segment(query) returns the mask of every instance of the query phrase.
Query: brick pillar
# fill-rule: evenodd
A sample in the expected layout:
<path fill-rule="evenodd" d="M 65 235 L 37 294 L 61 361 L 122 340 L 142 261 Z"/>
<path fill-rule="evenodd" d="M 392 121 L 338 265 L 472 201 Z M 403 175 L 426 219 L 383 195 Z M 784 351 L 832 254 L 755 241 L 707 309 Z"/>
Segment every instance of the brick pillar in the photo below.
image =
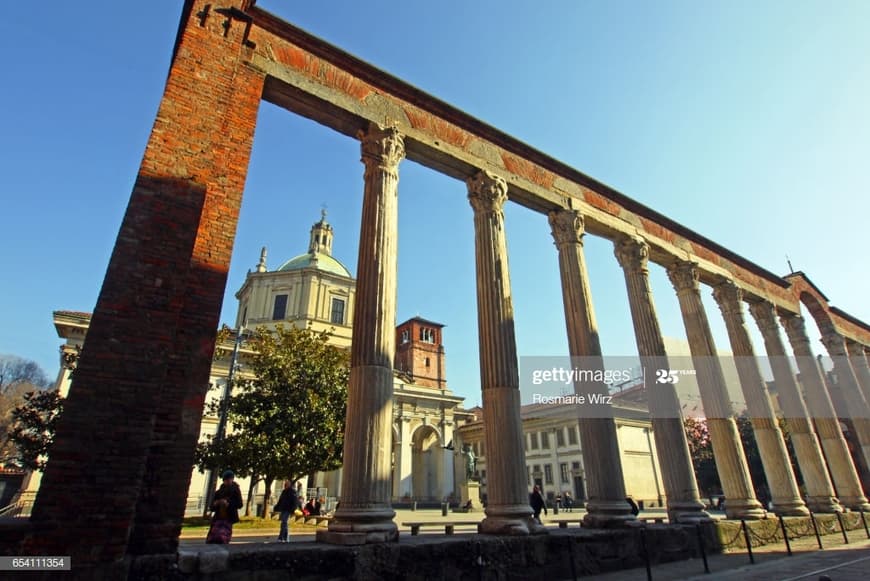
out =
<path fill-rule="evenodd" d="M 576 367 L 578 358 L 582 358 L 582 368 L 603 373 L 604 367 L 583 249 L 584 220 L 577 210 L 550 211 L 549 221 L 559 258 L 560 275 L 570 354 Z M 621 462 L 613 460 L 620 457 L 616 425 L 610 405 L 595 405 L 579 422 L 580 436 L 587 481 L 588 502 L 584 525 L 594 527 L 618 526 L 635 519 L 625 498 L 625 484 Z M 574 390 L 579 394 L 592 394 L 609 395 L 608 386 L 602 382 L 574 381 Z"/>
<path fill-rule="evenodd" d="M 520 398 L 515 333 L 503 209 L 507 196 L 507 185 L 504 179 L 488 172 L 481 171 L 467 181 L 468 197 L 474 212 L 478 317 L 484 434 L 487 463 L 487 489 L 488 501 L 481 527 L 482 532 L 492 534 L 525 534 L 546 532 L 545 528 L 533 520 L 526 483 L 523 427 L 520 414 Z"/>
<path fill-rule="evenodd" d="M 842 507 L 838 501 L 829 475 L 818 439 L 814 431 L 806 405 L 798 387 L 790 364 L 786 356 L 785 348 L 780 333 L 773 304 L 768 301 L 757 301 L 750 304 L 749 309 L 762 334 L 772 371 L 781 409 L 791 438 L 806 490 L 806 500 L 809 507 L 813 512 L 831 513 L 842 512 Z"/>
<path fill-rule="evenodd" d="M 698 271 L 696 265 L 690 262 L 676 262 L 668 268 L 668 274 L 677 293 L 693 360 L 697 373 L 697 379 L 713 447 L 717 469 L 726 499 L 726 513 L 729 518 L 752 519 L 763 518 L 766 514 L 755 496 L 746 459 L 728 395 L 724 376 L 699 291 Z"/>
<path fill-rule="evenodd" d="M 809 410 L 812 416 L 840 502 L 845 506 L 857 510 L 870 511 L 870 505 L 862 489 L 856 468 L 841 430 L 839 421 L 815 358 L 812 352 L 803 317 L 790 313 L 784 313 L 779 317 L 785 329 L 795 357 Z"/>
<path fill-rule="evenodd" d="M 118 575 L 125 554 L 175 551 L 180 530 L 224 291 L 264 77 L 248 65 L 249 49 L 243 42 L 244 24 L 212 13 L 208 18 L 196 17 L 206 2 L 191 2 L 185 6 L 177 45 L 163 97 L 96 306 L 32 519 L 36 531 L 24 549 L 35 554 L 70 554 L 74 567 L 107 578 Z"/>
<path fill-rule="evenodd" d="M 731 281 L 724 281 L 714 287 L 713 295 L 721 311 L 725 321 L 743 394 L 746 400 L 748 412 L 774 506 L 774 512 L 781 516 L 807 516 L 809 512 L 801 498 L 797 483 L 766 385 L 762 377 L 743 315 L 742 290 Z"/>
<path fill-rule="evenodd" d="M 710 517 L 701 501 L 686 435 L 680 403 L 674 384 L 656 382 L 655 370 L 668 368 L 667 356 L 649 281 L 648 259 L 649 247 L 643 239 L 625 236 L 615 242 L 615 255 L 624 272 L 637 345 L 642 364 L 645 370 L 644 376 L 656 448 L 661 464 L 669 517 L 672 522 L 692 523 L 709 521 Z"/>
<path fill-rule="evenodd" d="M 372 124 L 366 133 L 360 133 L 362 161 L 365 165 L 363 206 L 359 248 L 358 273 L 351 354 L 351 371 L 349 383 L 343 464 L 341 504 L 327 530 L 317 532 L 317 541 L 339 544 L 360 544 L 398 541 L 398 532 L 390 499 L 392 437 L 393 361 L 395 350 L 397 283 L 398 193 L 398 166 L 405 154 L 403 136 L 394 128 L 382 128 Z"/>

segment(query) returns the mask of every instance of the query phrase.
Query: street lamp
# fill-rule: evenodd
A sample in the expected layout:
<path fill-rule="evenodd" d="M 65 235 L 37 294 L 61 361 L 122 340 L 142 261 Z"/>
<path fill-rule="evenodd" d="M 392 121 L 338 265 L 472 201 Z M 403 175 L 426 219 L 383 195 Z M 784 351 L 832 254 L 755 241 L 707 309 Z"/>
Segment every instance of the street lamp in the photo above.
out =
<path fill-rule="evenodd" d="M 225 383 L 223 396 L 219 410 L 218 425 L 213 442 L 221 442 L 225 437 L 228 409 L 235 373 L 237 369 L 237 360 L 241 344 L 244 338 L 245 329 L 243 325 L 236 332 L 235 340 L 228 371 L 227 381 Z M 212 469 L 209 472 L 206 491 L 206 500 L 203 512 L 204 517 L 208 516 L 212 500 L 216 486 L 218 470 Z"/>

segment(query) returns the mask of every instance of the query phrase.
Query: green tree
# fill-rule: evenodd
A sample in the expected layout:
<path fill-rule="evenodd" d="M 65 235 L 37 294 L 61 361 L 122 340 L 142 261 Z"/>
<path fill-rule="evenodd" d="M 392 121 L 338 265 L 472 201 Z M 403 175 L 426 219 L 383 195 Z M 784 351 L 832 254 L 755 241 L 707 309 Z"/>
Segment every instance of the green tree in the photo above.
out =
<path fill-rule="evenodd" d="M 45 389 L 50 385 L 48 378 L 41 368 L 35 362 L 13 355 L 0 354 L 0 465 L 12 462 L 17 463 L 18 451 L 8 436 L 13 426 L 12 411 L 25 403 L 24 397 L 28 392 Z"/>
<path fill-rule="evenodd" d="M 231 397 L 227 407 L 227 416 L 232 429 L 221 443 L 210 439 L 199 445 L 197 459 L 200 469 L 218 469 L 231 466 L 240 476 L 260 477 L 266 484 L 265 511 L 268 517 L 273 482 L 277 479 L 295 480 L 306 474 L 339 468 L 341 463 L 349 370 L 348 352 L 330 344 L 328 332 L 317 333 L 309 329 L 279 327 L 273 332 L 261 327 L 256 330 L 246 345 L 253 353 L 244 375 L 252 378 L 235 380 Z M 209 412 L 219 414 L 221 402 L 212 402 Z"/>
<path fill-rule="evenodd" d="M 57 390 L 27 392 L 24 396 L 24 403 L 12 410 L 12 428 L 7 437 L 14 446 L 16 450 L 14 461 L 22 466 L 32 470 L 44 471 L 50 449 L 55 437 L 57 421 L 62 412 L 63 404 L 63 399 Z"/>

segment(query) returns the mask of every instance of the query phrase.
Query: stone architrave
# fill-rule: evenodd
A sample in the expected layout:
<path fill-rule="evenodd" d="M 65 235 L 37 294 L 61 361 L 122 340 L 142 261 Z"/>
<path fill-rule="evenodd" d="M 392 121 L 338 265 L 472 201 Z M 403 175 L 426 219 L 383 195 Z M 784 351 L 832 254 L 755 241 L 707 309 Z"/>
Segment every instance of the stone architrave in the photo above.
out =
<path fill-rule="evenodd" d="M 849 360 L 854 371 L 862 393 L 866 402 L 870 403 L 870 366 L 867 359 L 864 354 L 866 348 L 861 344 L 848 338 L 846 341 L 847 351 L 849 355 Z"/>
<path fill-rule="evenodd" d="M 848 356 L 844 337 L 834 329 L 833 325 L 827 324 L 822 330 L 822 341 L 832 359 L 837 380 L 837 386 L 847 408 L 862 454 L 865 466 L 870 467 L 870 407 L 865 399 L 858 379 L 852 367 Z M 870 481 L 863 482 L 865 488 L 870 486 Z"/>
<path fill-rule="evenodd" d="M 857 510 L 870 511 L 870 505 L 864 494 L 856 468 L 841 430 L 839 421 L 828 393 L 825 388 L 824 381 L 810 346 L 803 317 L 792 313 L 781 313 L 780 318 L 789 340 L 796 360 L 808 407 L 817 431 L 840 502 L 845 506 Z"/>
<path fill-rule="evenodd" d="M 549 212 L 549 222 L 558 252 L 564 308 L 566 320 L 569 350 L 572 359 L 582 357 L 584 369 L 595 372 L 604 370 L 604 366 L 583 250 L 584 219 L 578 210 L 565 209 Z M 584 518 L 584 524 L 593 527 L 605 527 L 619 525 L 635 519 L 626 500 L 624 479 L 621 462 L 614 461 L 619 455 L 618 437 L 612 409 L 609 405 L 599 405 L 579 421 L 580 436 L 587 477 L 587 514 Z M 606 384 L 588 381 L 574 381 L 575 393 L 610 395 Z"/>
<path fill-rule="evenodd" d="M 341 503 L 326 531 L 317 531 L 317 541 L 340 544 L 363 544 L 398 540 L 398 531 L 390 501 L 392 430 L 393 363 L 395 339 L 397 287 L 398 166 L 405 154 L 403 137 L 396 128 L 382 128 L 372 123 L 367 132 L 360 133 L 362 160 L 365 166 L 364 191 L 351 357 L 343 463 Z"/>
<path fill-rule="evenodd" d="M 826 513 L 841 512 L 843 509 L 836 497 L 819 441 L 813 429 L 805 403 L 798 387 L 790 365 L 780 333 L 773 304 L 768 301 L 758 301 L 750 303 L 749 310 L 761 331 L 769 359 L 780 404 L 804 482 L 807 504 L 813 512 Z"/>
<path fill-rule="evenodd" d="M 755 496 L 747 463 L 727 392 L 726 383 L 707 318 L 700 296 L 697 265 L 687 261 L 677 261 L 666 270 L 677 293 L 691 352 L 715 457 L 717 469 L 726 499 L 726 516 L 735 519 L 761 519 L 767 514 Z"/>
<path fill-rule="evenodd" d="M 480 367 L 483 407 L 484 439 L 487 452 L 487 508 L 479 531 L 491 534 L 514 534 L 545 533 L 546 529 L 534 521 L 526 487 L 524 436 L 520 412 L 520 397 L 516 346 L 503 207 L 507 197 L 507 185 L 504 179 L 487 171 L 480 171 L 467 180 L 468 197 L 474 213 Z"/>
<path fill-rule="evenodd" d="M 645 383 L 657 452 L 660 459 L 670 521 L 685 523 L 708 521 L 710 518 L 701 501 L 684 426 L 680 404 L 674 384 L 656 382 L 653 370 L 668 369 L 667 356 L 650 286 L 648 265 L 649 247 L 642 238 L 625 236 L 615 242 L 615 255 L 624 273 L 638 350 L 645 373 Z"/>
<path fill-rule="evenodd" d="M 805 516 L 810 513 L 801 497 L 782 434 L 763 378 L 756 359 L 751 339 L 745 324 L 742 303 L 743 291 L 731 281 L 724 281 L 714 287 L 713 294 L 725 321 L 739 378 L 770 491 L 775 513 L 781 516 Z"/>

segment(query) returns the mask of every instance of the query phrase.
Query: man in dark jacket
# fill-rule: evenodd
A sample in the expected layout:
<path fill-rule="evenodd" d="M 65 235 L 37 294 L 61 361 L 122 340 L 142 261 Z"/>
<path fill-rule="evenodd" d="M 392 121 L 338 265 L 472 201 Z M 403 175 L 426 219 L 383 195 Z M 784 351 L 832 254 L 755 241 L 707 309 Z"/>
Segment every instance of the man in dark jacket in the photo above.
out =
<path fill-rule="evenodd" d="M 295 489 L 289 480 L 284 482 L 284 487 L 277 503 L 274 507 L 274 512 L 278 512 L 280 516 L 280 529 L 278 542 L 289 542 L 288 529 L 288 521 L 290 514 L 299 508 L 299 500 Z"/>
<path fill-rule="evenodd" d="M 540 514 L 542 510 L 546 516 L 547 510 L 544 499 L 538 486 L 535 485 L 531 494 L 530 495 L 530 505 L 534 512 L 534 518 L 539 524 L 541 523 Z"/>

